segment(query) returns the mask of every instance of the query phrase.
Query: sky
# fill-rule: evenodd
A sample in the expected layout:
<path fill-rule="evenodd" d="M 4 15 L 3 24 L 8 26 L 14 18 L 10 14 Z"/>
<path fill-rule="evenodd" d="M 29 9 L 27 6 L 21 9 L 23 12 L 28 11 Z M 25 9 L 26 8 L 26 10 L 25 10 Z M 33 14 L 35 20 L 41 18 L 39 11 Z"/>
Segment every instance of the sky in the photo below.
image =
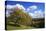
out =
<path fill-rule="evenodd" d="M 44 10 L 45 12 L 45 7 L 44 3 L 34 2 L 28 2 L 16 1 L 8 1 L 6 2 L 5 3 L 5 4 L 7 8 L 6 12 L 7 10 L 6 14 L 9 15 L 10 10 L 8 10 L 15 7 L 19 7 L 17 8 L 22 9 L 26 12 L 28 12 L 29 15 L 33 17 L 31 18 L 44 18 L 45 15 Z"/>

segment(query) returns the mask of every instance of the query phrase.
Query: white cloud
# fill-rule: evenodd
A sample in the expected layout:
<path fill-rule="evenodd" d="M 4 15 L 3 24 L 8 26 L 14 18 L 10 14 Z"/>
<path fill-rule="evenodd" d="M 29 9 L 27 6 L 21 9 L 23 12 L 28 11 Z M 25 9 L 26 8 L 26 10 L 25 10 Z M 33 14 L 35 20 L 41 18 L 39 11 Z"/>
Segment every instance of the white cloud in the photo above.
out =
<path fill-rule="evenodd" d="M 21 9 L 25 10 L 24 6 L 19 4 L 15 4 L 17 5 L 7 5 L 6 8 L 8 9 L 15 8 L 19 7 L 17 8 Z"/>
<path fill-rule="evenodd" d="M 33 12 L 35 13 L 29 13 L 29 15 L 30 15 L 34 18 L 43 18 L 44 17 L 43 14 L 45 13 L 40 10 L 36 10 L 36 11 Z M 23 9 L 25 13 L 25 9 L 26 10 L 23 5 L 17 4 L 15 5 L 7 5 L 7 9 L 10 9 L 15 7 L 16 8 Z M 33 5 L 34 6 L 29 6 L 31 7 L 27 8 L 27 12 L 31 10 L 33 10 L 37 9 L 37 6 Z M 8 14 L 7 13 L 7 15 L 8 15 Z"/>
<path fill-rule="evenodd" d="M 44 12 L 43 13 L 41 9 L 39 10 L 37 6 L 34 5 L 29 7 L 29 8 L 27 8 L 27 12 L 29 12 L 29 15 L 31 15 L 32 16 L 32 18 L 43 18 L 44 16 L 43 16 Z M 32 11 L 34 11 L 34 13 L 31 13 Z M 37 9 L 37 10 L 36 9 Z M 35 10 L 35 11 L 34 11 Z M 31 11 L 31 12 L 30 11 Z"/>
<path fill-rule="evenodd" d="M 15 5 L 6 5 L 6 8 L 9 9 L 13 8 Z"/>
<path fill-rule="evenodd" d="M 33 13 L 29 13 L 30 17 L 31 16 L 35 15 Z"/>
<path fill-rule="evenodd" d="M 38 10 L 33 13 L 42 13 L 42 10 Z"/>
<path fill-rule="evenodd" d="M 33 5 L 34 6 L 29 6 L 27 9 L 27 11 L 36 10 L 37 8 L 37 6 Z"/>
<path fill-rule="evenodd" d="M 36 11 L 33 13 L 29 13 L 30 16 L 31 14 L 32 18 L 44 18 L 44 12 L 43 12 L 39 10 L 40 11 Z"/>
<path fill-rule="evenodd" d="M 30 6 L 29 8 L 34 10 L 37 9 L 37 6 L 33 5 L 34 6 Z"/>
<path fill-rule="evenodd" d="M 17 6 L 20 10 L 21 9 L 25 10 L 24 6 L 19 4 L 16 4 L 15 6 L 17 9 Z"/>
<path fill-rule="evenodd" d="M 7 17 L 10 16 L 8 11 L 7 9 L 6 14 Z"/>
<path fill-rule="evenodd" d="M 15 5 L 7 5 L 6 8 L 8 11 L 6 14 L 9 15 L 9 13 L 12 11 L 10 11 L 12 8 L 16 8 L 21 9 L 25 12 L 25 9 L 23 5 L 17 4 Z"/>

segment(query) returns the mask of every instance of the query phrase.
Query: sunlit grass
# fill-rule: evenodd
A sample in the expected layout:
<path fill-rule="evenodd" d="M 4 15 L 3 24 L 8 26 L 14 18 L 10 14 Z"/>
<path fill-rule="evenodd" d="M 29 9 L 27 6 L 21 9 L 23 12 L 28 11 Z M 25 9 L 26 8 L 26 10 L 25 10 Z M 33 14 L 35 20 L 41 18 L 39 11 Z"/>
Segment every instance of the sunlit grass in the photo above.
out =
<path fill-rule="evenodd" d="M 20 27 L 16 26 L 7 25 L 7 30 L 12 30 L 23 29 L 30 29 L 34 27 L 28 26 L 20 25 Z"/>

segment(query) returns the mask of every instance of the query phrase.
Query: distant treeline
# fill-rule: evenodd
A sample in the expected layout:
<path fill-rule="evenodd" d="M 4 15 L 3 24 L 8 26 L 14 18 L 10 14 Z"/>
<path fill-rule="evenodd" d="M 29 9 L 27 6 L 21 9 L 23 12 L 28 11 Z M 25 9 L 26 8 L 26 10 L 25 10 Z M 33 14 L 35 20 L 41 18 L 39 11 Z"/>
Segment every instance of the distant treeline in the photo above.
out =
<path fill-rule="evenodd" d="M 45 18 L 35 18 L 33 19 L 32 20 L 32 26 L 38 28 L 44 28 L 45 26 Z"/>
<path fill-rule="evenodd" d="M 32 21 L 44 21 L 46 19 L 44 18 L 32 18 Z"/>

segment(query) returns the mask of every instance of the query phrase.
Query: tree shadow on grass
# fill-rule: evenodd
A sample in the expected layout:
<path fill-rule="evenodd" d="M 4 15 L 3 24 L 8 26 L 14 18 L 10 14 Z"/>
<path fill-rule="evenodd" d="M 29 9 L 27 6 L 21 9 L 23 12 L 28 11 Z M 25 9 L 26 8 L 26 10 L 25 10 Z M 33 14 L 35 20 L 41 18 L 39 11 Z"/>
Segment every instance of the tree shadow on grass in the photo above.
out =
<path fill-rule="evenodd" d="M 9 24 L 7 25 L 18 27 L 20 27 L 20 25 L 16 24 Z"/>

